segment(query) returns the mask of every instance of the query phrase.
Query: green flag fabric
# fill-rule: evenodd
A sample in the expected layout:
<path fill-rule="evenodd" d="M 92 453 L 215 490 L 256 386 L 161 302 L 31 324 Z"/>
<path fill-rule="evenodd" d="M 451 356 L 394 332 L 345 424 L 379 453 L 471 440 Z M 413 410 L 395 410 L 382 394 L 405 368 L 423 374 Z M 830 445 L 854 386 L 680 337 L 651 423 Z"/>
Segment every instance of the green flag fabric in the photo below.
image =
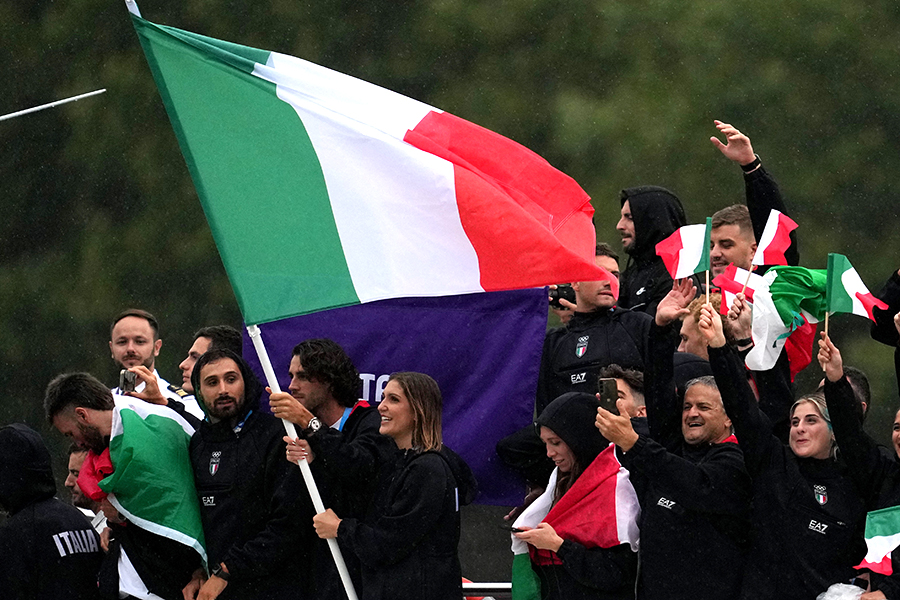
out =
<path fill-rule="evenodd" d="M 148 531 L 194 548 L 206 564 L 206 554 L 198 501 L 189 454 L 189 442 L 194 430 L 181 416 L 167 408 L 116 395 L 109 448 L 114 473 L 99 482 L 101 489 L 106 492 L 111 503 L 130 521 Z"/>

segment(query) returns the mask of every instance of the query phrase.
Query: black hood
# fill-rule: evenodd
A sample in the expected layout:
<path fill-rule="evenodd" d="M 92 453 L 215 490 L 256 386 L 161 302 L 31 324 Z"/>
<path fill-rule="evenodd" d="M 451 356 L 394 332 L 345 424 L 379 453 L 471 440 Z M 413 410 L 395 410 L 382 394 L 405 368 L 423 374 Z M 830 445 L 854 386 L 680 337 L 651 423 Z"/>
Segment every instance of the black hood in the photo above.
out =
<path fill-rule="evenodd" d="M 679 228 L 687 224 L 684 210 L 680 201 L 674 193 L 664 188 L 656 186 L 640 186 L 622 190 L 620 198 L 621 206 L 628 200 L 635 230 L 635 242 L 629 253 L 636 261 L 656 256 L 655 251 L 656 244 L 669 236 Z"/>
<path fill-rule="evenodd" d="M 462 457 L 445 445 L 443 445 L 439 453 L 447 463 L 453 474 L 457 484 L 459 501 L 460 505 L 468 505 L 475 499 L 478 489 L 478 484 L 474 474 L 471 469 Z"/>
<path fill-rule="evenodd" d="M 674 374 L 675 386 L 680 404 L 683 401 L 686 385 L 690 380 L 700 377 L 713 375 L 710 363 L 706 360 L 693 354 L 685 352 L 676 352 L 673 356 Z"/>
<path fill-rule="evenodd" d="M 12 515 L 33 503 L 53 497 L 56 491 L 51 465 L 51 457 L 42 439 L 38 433 L 24 424 L 13 424 L 0 429 L 0 505 Z"/>
<path fill-rule="evenodd" d="M 238 419 L 239 422 L 251 411 L 259 408 L 263 387 L 249 365 L 241 356 L 230 350 L 218 348 L 201 356 L 195 364 L 191 376 L 191 382 L 195 392 L 195 396 L 202 410 L 208 415 L 206 406 L 200 392 L 200 370 L 207 364 L 223 358 L 230 358 L 238 365 L 244 384 L 244 393 L 245 401 Z"/>
<path fill-rule="evenodd" d="M 601 451 L 610 444 L 600 433 L 595 424 L 599 402 L 595 396 L 586 393 L 570 392 L 558 397 L 545 408 L 536 421 L 536 426 L 544 426 L 550 429 L 570 447 L 582 469 L 586 469 Z"/>

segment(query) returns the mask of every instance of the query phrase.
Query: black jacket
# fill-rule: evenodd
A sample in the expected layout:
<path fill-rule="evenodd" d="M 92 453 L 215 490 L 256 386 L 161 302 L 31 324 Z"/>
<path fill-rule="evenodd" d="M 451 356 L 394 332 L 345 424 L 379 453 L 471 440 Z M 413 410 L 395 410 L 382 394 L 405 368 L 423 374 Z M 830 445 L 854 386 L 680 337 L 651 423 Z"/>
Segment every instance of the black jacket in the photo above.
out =
<path fill-rule="evenodd" d="M 750 173 L 744 173 L 746 201 L 756 240 L 760 240 L 772 209 L 787 215 L 788 212 L 779 188 L 776 182 L 763 166 Z M 795 266 L 799 264 L 799 247 L 795 230 L 790 233 L 791 244 L 785 253 L 787 264 Z M 762 269 L 756 272 L 761 275 L 766 269 Z"/>
<path fill-rule="evenodd" d="M 653 319 L 647 314 L 616 308 L 586 313 L 576 312 L 569 323 L 565 326 L 551 330 L 546 334 L 543 348 L 536 397 L 536 414 L 540 414 L 548 404 L 561 395 L 568 392 L 582 392 L 594 394 L 597 390 L 597 378 L 601 368 L 614 364 L 643 371 L 647 355 L 647 336 Z"/>
<path fill-rule="evenodd" d="M 635 235 L 633 246 L 629 250 L 629 259 L 620 277 L 620 291 L 618 301 L 619 307 L 655 314 L 657 304 L 671 289 L 672 279 L 655 250 L 656 245 L 687 223 L 684 210 L 679 199 L 671 191 L 655 186 L 641 186 L 622 190 L 620 198 L 622 206 L 628 200 L 634 225 Z"/>
<path fill-rule="evenodd" d="M 11 515 L 0 531 L 0 591 L 4 600 L 42 600 L 46 598 L 57 600 L 93 600 L 98 598 L 97 576 L 102 558 L 98 536 L 85 516 L 77 509 L 53 497 L 56 489 L 51 468 L 50 455 L 38 433 L 23 424 L 15 424 L 0 429 L 0 506 Z"/>
<path fill-rule="evenodd" d="M 311 466 L 325 505 L 342 518 L 363 518 L 372 501 L 379 467 L 393 452 L 395 447 L 391 439 L 379 433 L 380 416 L 375 407 L 359 406 L 354 408 L 340 431 L 330 427 L 321 429 L 308 439 L 315 458 Z M 319 599 L 344 599 L 346 595 L 326 539 L 317 539 L 315 543 L 313 587 L 311 597 Z M 361 590 L 360 563 L 353 552 L 344 551 L 343 556 L 356 590 Z"/>
<path fill-rule="evenodd" d="M 633 448 L 626 453 L 620 453 L 623 465 L 632 473 L 632 482 L 641 501 L 641 571 L 638 586 L 638 599 L 733 598 L 740 589 L 743 564 L 749 544 L 746 532 L 749 526 L 751 484 L 738 446 L 730 442 L 711 445 L 691 446 L 684 443 L 681 422 L 684 389 L 688 379 L 709 373 L 709 364 L 698 357 L 676 369 L 673 358 L 678 341 L 677 323 L 667 327 L 658 327 L 654 322 L 649 335 L 650 357 L 645 374 L 645 396 L 650 436 L 641 435 Z M 672 577 L 672 573 L 691 573 L 691 586 L 686 586 L 683 577 Z"/>
<path fill-rule="evenodd" d="M 849 381 L 845 377 L 836 382 L 825 381 L 825 397 L 832 421 L 834 433 L 842 458 L 848 465 L 849 471 L 866 500 L 867 509 L 871 511 L 900 505 L 900 464 L 895 455 L 887 456 L 881 447 L 865 433 L 857 414 L 857 403 Z M 872 591 L 881 591 L 888 600 L 900 600 L 900 556 L 892 552 L 893 574 L 889 576 L 871 573 Z"/>
<path fill-rule="evenodd" d="M 684 445 L 680 453 L 672 453 L 648 437 L 641 435 L 634 447 L 626 453 L 619 452 L 622 463 L 630 472 L 641 503 L 640 531 L 641 535 L 640 555 L 641 567 L 637 596 L 639 600 L 714 599 L 733 599 L 740 589 L 742 568 L 749 545 L 747 535 L 750 507 L 750 480 L 744 466 L 741 452 L 736 444 L 729 442 L 698 447 Z M 685 585 L 687 579 L 673 574 L 689 574 L 690 585 Z"/>
<path fill-rule="evenodd" d="M 872 311 L 875 319 L 871 329 L 872 338 L 882 343 L 895 348 L 894 357 L 895 369 L 898 385 L 900 387 L 900 337 L 893 322 L 893 318 L 900 310 L 900 275 L 897 271 L 893 271 L 890 277 L 883 287 L 876 296 L 889 306 L 886 310 L 876 308 Z"/>
<path fill-rule="evenodd" d="M 765 598 L 790 598 L 798 600 L 813 600 L 833 583 L 846 582 L 855 576 L 853 568 L 866 554 L 862 536 L 865 508 L 860 491 L 841 464 L 829 459 L 799 458 L 773 435 L 768 420 L 758 407 L 744 375 L 744 367 L 734 351 L 726 348 L 710 348 L 710 362 L 728 414 L 731 419 L 753 484 L 751 545 L 740 598 L 747 600 Z"/>
<path fill-rule="evenodd" d="M 459 506 L 470 502 L 474 497 L 475 481 L 471 471 L 459 456 L 446 447 L 439 452 L 395 451 L 389 462 L 382 468 L 376 494 L 365 519 L 342 518 L 338 530 L 338 539 L 342 546 L 353 552 L 362 564 L 362 587 L 359 591 L 361 600 L 459 600 L 462 594 L 458 547 L 460 532 Z"/>
<path fill-rule="evenodd" d="M 298 467 L 287 462 L 285 455 L 284 430 L 281 421 L 254 408 L 256 403 L 249 402 L 238 434 L 226 420 L 215 424 L 206 419 L 191 439 L 190 452 L 211 568 L 224 561 L 229 573 L 229 582 L 220 598 L 280 599 L 295 596 L 302 583 L 310 580 L 309 568 L 312 544 L 312 530 L 309 526 L 313 511 Z"/>

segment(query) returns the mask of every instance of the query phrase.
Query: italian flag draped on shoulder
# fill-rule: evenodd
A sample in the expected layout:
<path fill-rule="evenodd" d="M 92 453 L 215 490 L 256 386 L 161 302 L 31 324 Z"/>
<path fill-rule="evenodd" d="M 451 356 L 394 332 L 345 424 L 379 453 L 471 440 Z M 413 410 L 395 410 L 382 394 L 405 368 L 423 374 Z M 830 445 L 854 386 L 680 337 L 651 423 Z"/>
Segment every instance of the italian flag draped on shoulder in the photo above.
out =
<path fill-rule="evenodd" d="M 411 98 L 291 56 L 252 48 L 152 23 L 140 17 L 133 2 L 128 2 L 133 22 L 179 142 L 246 323 L 257 324 L 336 307 L 389 298 L 439 296 L 536 287 L 563 281 L 610 280 L 617 294 L 617 280 L 593 263 L 595 239 L 589 198 L 577 183 L 533 152 L 504 137 Z"/>
<path fill-rule="evenodd" d="M 194 430 L 182 417 L 170 409 L 123 396 L 114 395 L 115 405 L 113 413 L 109 452 L 114 472 L 99 482 L 99 486 L 116 509 L 130 521 L 148 531 L 194 548 L 206 564 L 206 555 L 198 501 L 189 454 L 189 442 Z"/>

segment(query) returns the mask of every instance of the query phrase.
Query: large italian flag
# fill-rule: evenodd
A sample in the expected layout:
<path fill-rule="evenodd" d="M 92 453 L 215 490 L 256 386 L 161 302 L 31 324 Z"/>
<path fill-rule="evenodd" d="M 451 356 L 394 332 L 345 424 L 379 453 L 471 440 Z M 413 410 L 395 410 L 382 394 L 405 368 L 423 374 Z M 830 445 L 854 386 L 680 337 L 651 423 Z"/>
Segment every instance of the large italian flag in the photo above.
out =
<path fill-rule="evenodd" d="M 145 21 L 131 4 L 133 22 L 171 120 L 246 323 L 255 324 L 328 308 L 397 297 L 446 295 L 541 286 L 545 284 L 589 280 L 615 279 L 593 264 L 595 240 L 589 197 L 575 182 L 534 153 L 504 137 L 418 101 L 294 57 L 235 44 Z"/>
<path fill-rule="evenodd" d="M 874 321 L 873 308 L 886 309 L 887 305 L 872 294 L 862 281 L 859 275 L 846 256 L 834 253 L 828 254 L 826 298 L 827 312 L 832 313 L 849 313 L 869 318 Z"/>
<path fill-rule="evenodd" d="M 128 397 L 115 395 L 109 449 L 114 472 L 99 482 L 99 487 L 104 491 L 115 508 L 131 522 L 148 531 L 194 548 L 206 564 L 206 556 L 199 504 L 195 486 L 189 453 L 189 442 L 194 430 L 182 417 L 170 409 Z"/>

